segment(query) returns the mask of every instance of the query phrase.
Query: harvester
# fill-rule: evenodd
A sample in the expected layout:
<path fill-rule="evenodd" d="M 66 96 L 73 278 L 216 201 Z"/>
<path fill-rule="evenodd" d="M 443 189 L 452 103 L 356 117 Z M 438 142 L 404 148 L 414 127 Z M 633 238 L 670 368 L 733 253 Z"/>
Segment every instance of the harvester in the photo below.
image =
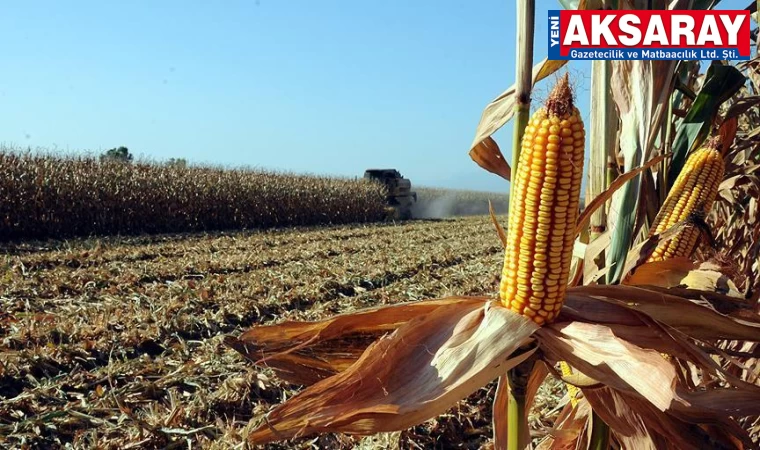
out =
<path fill-rule="evenodd" d="M 412 218 L 412 207 L 417 200 L 417 196 L 416 192 L 411 191 L 411 184 L 410 180 L 403 178 L 401 174 L 395 169 L 369 169 L 365 171 L 364 178 L 382 184 L 386 189 L 387 200 L 390 218 L 404 220 Z"/>

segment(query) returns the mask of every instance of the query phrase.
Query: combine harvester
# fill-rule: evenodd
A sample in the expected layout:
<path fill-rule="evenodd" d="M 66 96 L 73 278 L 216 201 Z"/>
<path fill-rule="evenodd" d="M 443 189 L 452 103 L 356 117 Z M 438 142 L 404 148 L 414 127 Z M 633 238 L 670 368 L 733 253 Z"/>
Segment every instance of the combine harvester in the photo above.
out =
<path fill-rule="evenodd" d="M 387 194 L 387 200 L 390 218 L 397 220 L 407 220 L 412 218 L 412 207 L 417 200 L 417 196 L 416 192 L 411 191 L 411 183 L 409 179 L 405 179 L 396 169 L 367 169 L 364 174 L 365 179 L 380 183 L 386 188 Z"/>

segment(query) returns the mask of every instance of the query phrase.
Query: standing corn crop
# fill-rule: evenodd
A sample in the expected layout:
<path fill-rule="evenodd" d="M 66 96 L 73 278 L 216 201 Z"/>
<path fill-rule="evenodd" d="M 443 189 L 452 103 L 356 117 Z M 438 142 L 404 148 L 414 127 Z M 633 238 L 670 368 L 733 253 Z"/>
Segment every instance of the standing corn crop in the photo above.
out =
<path fill-rule="evenodd" d="M 720 136 L 716 136 L 707 141 L 704 145 L 690 156 L 674 184 L 658 214 L 650 230 L 649 236 L 662 233 L 680 222 L 688 219 L 695 214 L 703 218 L 707 216 L 717 195 L 718 189 L 723 177 L 725 166 L 720 150 L 721 140 Z M 696 227 L 686 227 L 670 240 L 660 243 L 646 262 L 660 261 L 678 257 L 689 257 L 695 248 L 701 231 Z"/>
<path fill-rule="evenodd" d="M 513 197 L 510 204 L 509 229 L 500 289 L 500 299 L 507 308 L 529 317 L 539 325 L 554 320 L 562 305 L 569 273 L 577 219 L 584 158 L 585 132 L 580 114 L 574 104 L 566 74 L 555 87 L 543 107 L 535 112 L 525 130 Z"/>

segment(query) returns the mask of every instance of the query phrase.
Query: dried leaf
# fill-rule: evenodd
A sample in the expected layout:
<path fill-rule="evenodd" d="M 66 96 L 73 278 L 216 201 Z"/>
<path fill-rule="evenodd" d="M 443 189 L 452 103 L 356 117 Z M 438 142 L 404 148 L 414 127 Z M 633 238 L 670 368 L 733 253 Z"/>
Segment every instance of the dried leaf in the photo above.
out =
<path fill-rule="evenodd" d="M 736 449 L 755 448 L 746 431 L 741 429 L 735 421 L 725 414 L 716 414 L 701 402 L 688 406 L 690 415 L 684 415 L 680 410 L 684 405 L 674 404 L 674 411 L 660 412 L 644 399 L 626 393 L 604 388 L 586 392 L 586 397 L 596 412 L 609 424 L 618 440 L 627 448 L 646 448 L 641 443 L 649 441 L 655 444 L 653 448 L 679 450 L 688 449 L 699 450 L 707 448 L 714 449 Z M 708 391 L 712 399 L 722 403 L 733 396 L 728 389 L 715 389 Z M 630 424 L 636 424 L 636 430 L 630 430 Z"/>
<path fill-rule="evenodd" d="M 516 103 L 516 85 L 513 85 L 486 106 L 476 130 L 476 135 L 471 145 L 471 152 L 482 142 L 489 137 L 510 120 L 514 113 L 514 107 Z M 534 66 L 532 76 L 534 84 L 555 72 L 568 62 L 564 60 L 551 60 L 545 59 Z"/>
<path fill-rule="evenodd" d="M 589 404 L 585 399 L 581 398 L 575 407 L 567 403 L 555 421 L 554 426 L 549 432 L 547 436 L 536 448 L 536 450 L 575 450 L 588 448 L 588 444 L 587 440 L 590 435 L 590 424 L 591 409 Z"/>
<path fill-rule="evenodd" d="M 569 288 L 566 293 L 565 301 L 557 320 L 567 322 L 576 321 L 598 323 L 603 324 L 640 325 L 641 321 L 635 312 L 631 310 L 624 305 L 608 302 L 599 301 L 596 295 L 588 292 L 588 286 L 578 286 Z"/>
<path fill-rule="evenodd" d="M 734 117 L 724 120 L 719 129 L 719 133 L 721 140 L 723 144 L 722 151 L 723 155 L 725 155 L 732 144 L 735 138 L 737 131 L 738 123 L 738 119 Z"/>
<path fill-rule="evenodd" d="M 509 384 L 508 375 L 504 374 L 499 377 L 492 408 L 493 450 L 508 450 L 508 412 L 509 392 L 510 388 Z"/>
<path fill-rule="evenodd" d="M 295 384 L 309 385 L 340 372 L 346 369 L 357 360 L 370 344 L 385 334 L 393 331 L 411 320 L 431 313 L 440 307 L 456 303 L 467 303 L 481 306 L 487 299 L 480 297 L 453 297 L 442 299 L 400 304 L 369 309 L 336 316 L 319 322 L 287 322 L 275 325 L 254 327 L 237 338 L 227 336 L 224 342 L 256 364 L 263 364 L 274 369 L 280 378 Z"/>
<path fill-rule="evenodd" d="M 611 241 L 611 234 L 609 231 L 605 231 L 590 243 L 587 247 L 584 256 L 584 267 L 583 280 L 586 285 L 594 283 L 610 269 L 606 266 L 599 269 L 596 261 L 597 257 L 608 247 Z"/>
<path fill-rule="evenodd" d="M 696 269 L 696 265 L 688 258 L 684 257 L 682 258 L 674 258 L 642 264 L 624 281 L 624 284 L 635 286 L 640 285 L 647 285 L 664 287 L 668 288 L 680 285 L 688 272 Z"/>
<path fill-rule="evenodd" d="M 580 234 L 583 228 L 587 226 L 593 213 L 608 200 L 609 200 L 618 189 L 637 175 L 647 169 L 652 167 L 671 155 L 667 154 L 653 158 L 643 165 L 634 169 L 630 170 L 619 176 L 610 184 L 608 188 L 592 200 L 586 207 L 579 217 L 576 228 L 576 235 Z"/>
<path fill-rule="evenodd" d="M 569 288 L 566 306 L 570 301 L 569 308 L 583 303 L 583 296 L 586 301 L 593 299 L 612 304 L 643 313 L 655 320 L 677 329 L 692 337 L 700 339 L 730 339 L 760 341 L 760 323 L 752 322 L 725 315 L 706 304 L 698 304 L 681 296 L 668 294 L 666 290 L 658 290 L 632 286 L 619 285 L 615 286 L 601 285 Z M 614 314 L 616 309 L 605 311 Z"/>
<path fill-rule="evenodd" d="M 404 429 L 442 413 L 452 405 L 529 357 L 535 349 L 513 355 L 539 327 L 534 322 L 491 302 L 478 304 L 466 300 L 451 303 L 428 314 L 418 316 L 368 347 L 357 362 L 343 372 L 315 384 L 270 412 L 265 423 L 250 433 L 248 439 L 253 445 L 319 433 L 336 431 L 363 435 Z"/>
<path fill-rule="evenodd" d="M 675 377 L 670 384 L 659 384 L 654 378 L 668 372 L 669 363 L 659 355 L 664 347 L 660 347 L 667 337 L 659 329 L 646 326 L 633 327 L 613 325 L 609 327 L 610 334 L 621 343 L 627 343 L 626 348 L 632 348 L 646 351 L 646 355 L 626 352 L 632 364 L 631 370 L 646 378 L 637 389 L 631 389 L 630 379 L 623 383 L 624 368 L 613 370 L 618 362 L 603 356 L 606 351 L 612 351 L 608 336 L 595 340 L 596 334 L 578 329 L 572 332 L 566 332 L 567 326 L 558 323 L 540 330 L 536 334 L 543 349 L 553 358 L 561 357 L 555 351 L 556 342 L 544 341 L 553 328 L 560 333 L 581 361 L 577 369 L 591 375 L 606 373 L 602 380 L 607 387 L 601 388 L 583 389 L 585 397 L 591 402 L 594 409 L 610 426 L 624 448 L 719 448 L 712 445 L 704 447 L 704 439 L 712 437 L 718 444 L 746 439 L 746 435 L 728 416 L 755 414 L 759 407 L 760 387 L 738 382 L 739 389 L 711 388 L 698 392 L 688 391 Z M 695 424 L 709 424 L 720 423 L 725 432 L 702 427 L 689 433 Z M 672 400 L 665 409 L 651 399 L 661 398 Z M 649 366 L 654 373 L 646 374 L 638 365 Z M 694 352 L 700 352 L 707 361 L 712 361 L 693 345 Z M 595 324 L 585 324 L 585 328 L 600 327 Z M 671 447 L 664 444 L 667 442 L 676 443 Z M 677 338 L 670 341 L 677 346 Z M 743 448 L 730 446 L 720 448 Z M 579 328 L 578 322 L 572 327 Z"/>
<path fill-rule="evenodd" d="M 470 157 L 481 167 L 490 172 L 500 176 L 509 182 L 511 179 L 511 169 L 500 150 L 498 145 L 494 139 L 488 136 L 473 147 L 469 153 Z"/>
<path fill-rule="evenodd" d="M 674 406 L 675 411 L 683 417 L 690 417 L 695 420 L 703 419 L 708 413 L 717 416 L 727 415 L 736 416 L 756 415 L 760 413 L 760 387 L 748 384 L 742 389 L 717 388 L 694 392 L 678 389 L 678 395 L 684 402 Z"/>
<path fill-rule="evenodd" d="M 505 248 L 507 244 L 507 237 L 506 233 L 503 228 L 499 223 L 492 205 L 491 201 L 489 199 L 489 212 L 491 220 L 495 227 L 503 248 Z"/>
<path fill-rule="evenodd" d="M 647 450 L 658 450 L 644 421 L 629 405 L 625 398 L 620 393 L 608 388 L 596 390 L 584 391 L 584 395 L 594 410 L 610 427 L 613 432 L 625 446 L 624 448 Z"/>
<path fill-rule="evenodd" d="M 586 375 L 618 390 L 637 392 L 662 411 L 667 410 L 676 397 L 674 389 L 676 374 L 674 368 L 655 350 L 641 348 L 616 336 L 611 326 L 577 322 L 556 322 L 540 328 L 535 335 L 545 353 L 554 360 L 566 362 Z"/>
<path fill-rule="evenodd" d="M 664 288 L 653 286 L 647 286 L 646 289 L 653 292 L 668 295 L 676 296 L 682 300 L 689 301 L 695 304 L 704 306 L 733 318 L 751 323 L 760 323 L 760 316 L 754 311 L 755 305 L 751 299 L 740 299 L 714 292 L 697 290 L 679 287 Z"/>

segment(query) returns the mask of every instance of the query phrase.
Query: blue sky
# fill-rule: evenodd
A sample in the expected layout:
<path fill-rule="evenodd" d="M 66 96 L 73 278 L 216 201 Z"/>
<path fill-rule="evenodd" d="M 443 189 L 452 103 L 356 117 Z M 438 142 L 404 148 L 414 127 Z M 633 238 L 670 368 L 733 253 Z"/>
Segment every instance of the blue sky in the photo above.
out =
<path fill-rule="evenodd" d="M 249 0 L 219 2 L 165 1 L 105 2 L 16 2 L 5 4 L 0 18 L 3 70 L 0 76 L 0 141 L 6 145 L 40 147 L 68 151 L 100 151 L 125 144 L 134 154 L 158 160 L 181 156 L 195 162 L 360 177 L 366 167 L 396 167 L 416 185 L 502 191 L 508 184 L 478 168 L 466 155 L 484 105 L 514 82 L 515 6 L 508 0 L 452 1 Z M 539 1 L 537 8 L 535 55 L 537 61 L 546 54 L 546 10 L 559 8 L 555 1 Z M 588 118 L 589 62 L 570 64 L 581 109 Z M 511 126 L 495 135 L 505 151 L 509 145 Z M 534 100 L 545 96 L 549 83 L 539 84 Z"/>

